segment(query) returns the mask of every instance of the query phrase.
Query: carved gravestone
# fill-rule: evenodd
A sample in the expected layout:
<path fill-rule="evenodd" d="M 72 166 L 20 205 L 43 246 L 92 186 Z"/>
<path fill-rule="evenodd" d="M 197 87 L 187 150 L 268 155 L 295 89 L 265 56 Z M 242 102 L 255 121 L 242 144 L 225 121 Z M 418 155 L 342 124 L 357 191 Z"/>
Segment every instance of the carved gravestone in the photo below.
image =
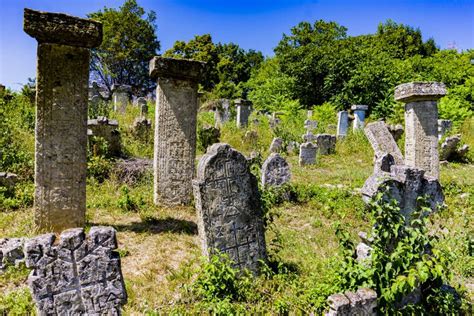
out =
<path fill-rule="evenodd" d="M 216 105 L 213 110 L 214 112 L 215 127 L 217 128 L 221 128 L 225 123 L 229 121 L 231 117 L 230 104 L 230 100 L 226 99 L 219 99 L 216 103 Z"/>
<path fill-rule="evenodd" d="M 317 146 L 310 142 L 307 142 L 300 145 L 299 162 L 300 166 L 308 165 L 317 163 L 316 162 Z"/>
<path fill-rule="evenodd" d="M 35 223 L 39 230 L 60 231 L 64 229 L 83 226 L 85 221 L 86 198 L 87 119 L 90 48 L 99 46 L 102 40 L 102 23 L 91 20 L 82 19 L 59 13 L 48 13 L 24 9 L 24 31 L 38 41 L 37 58 L 36 120 L 35 131 Z"/>
<path fill-rule="evenodd" d="M 313 142 L 316 140 L 316 136 L 313 134 L 313 130 L 314 130 L 317 128 L 318 124 L 318 122 L 314 120 L 308 119 L 306 121 L 305 119 L 304 125 L 306 132 L 302 137 L 304 142 Z M 308 111 L 308 115 L 310 118 L 310 112 L 312 111 Z"/>
<path fill-rule="evenodd" d="M 418 169 L 403 165 L 392 165 L 389 172 L 380 171 L 374 174 L 367 179 L 361 191 L 364 202 L 368 202 L 372 199 L 379 193 L 383 193 L 383 200 L 388 201 L 394 199 L 397 201 L 401 212 L 407 222 L 414 211 L 417 210 L 420 202 L 417 198 L 422 197 L 427 197 L 426 203 L 432 212 L 438 210 L 444 203 L 444 195 L 439 181 L 435 177 L 425 176 L 425 170 Z"/>
<path fill-rule="evenodd" d="M 444 84 L 436 82 L 412 82 L 399 85 L 395 89 L 394 96 L 395 100 L 405 102 L 405 164 L 412 167 L 425 170 L 426 174 L 439 179 L 438 133 L 438 115 L 437 100 L 446 94 L 446 88 Z"/>
<path fill-rule="evenodd" d="M 325 134 L 317 134 L 316 137 L 316 141 L 317 149 L 320 155 L 327 155 L 335 153 L 336 140 L 336 136 L 335 135 Z"/>
<path fill-rule="evenodd" d="M 265 161 L 262 166 L 261 182 L 263 186 L 279 186 L 284 184 L 290 181 L 291 175 L 290 168 L 286 160 L 277 153 L 272 153 Z"/>
<path fill-rule="evenodd" d="M 283 139 L 279 137 L 275 137 L 272 141 L 272 142 L 269 149 L 270 153 L 277 153 L 282 151 L 283 147 Z"/>
<path fill-rule="evenodd" d="M 364 132 L 368 139 L 374 151 L 374 173 L 378 173 L 382 168 L 386 169 L 382 171 L 390 171 L 385 167 L 395 164 L 400 165 L 404 165 L 404 158 L 399 148 L 387 126 L 383 121 L 379 121 L 370 123 L 365 127 Z"/>
<path fill-rule="evenodd" d="M 122 152 L 121 143 L 121 137 L 120 132 L 118 126 L 118 121 L 109 119 L 103 116 L 100 116 L 95 119 L 91 119 L 87 120 L 87 124 L 89 141 L 91 144 L 91 137 L 100 137 L 104 139 L 107 143 L 107 147 L 108 155 L 115 157 L 120 156 Z"/>
<path fill-rule="evenodd" d="M 259 267 L 259 260 L 266 260 L 266 251 L 261 203 L 256 179 L 250 172 L 246 158 L 227 144 L 217 143 L 208 148 L 207 153 L 199 160 L 197 176 L 193 182 L 195 199 L 198 218 L 198 226 L 204 254 L 209 255 L 219 252 L 227 254 L 234 263 L 234 267 L 241 269 L 248 269 L 257 274 Z"/>
<path fill-rule="evenodd" d="M 150 62 L 150 76 L 157 79 L 154 145 L 154 203 L 171 206 L 180 204 L 187 205 L 191 203 L 192 193 L 192 181 L 194 173 L 196 148 L 196 132 L 198 101 L 198 84 L 205 64 L 197 61 L 159 57 L 154 57 Z"/>
<path fill-rule="evenodd" d="M 131 98 L 131 92 L 132 94 L 131 86 L 127 85 L 118 85 L 114 84 L 111 88 L 113 92 L 112 97 L 114 108 L 113 106 L 114 111 L 121 113 L 125 113 L 126 111 L 127 106 Z"/>
<path fill-rule="evenodd" d="M 368 316 L 373 316 L 377 315 L 377 294 L 374 290 L 366 288 L 359 288 L 356 292 L 352 292 L 348 291 L 343 294 L 334 294 L 328 297 L 329 310 L 324 316 L 349 316 L 353 315 Z"/>
<path fill-rule="evenodd" d="M 39 314 L 44 315 L 120 315 L 120 308 L 128 301 L 121 270 L 119 254 L 114 251 L 117 247 L 115 231 L 112 227 L 92 227 L 86 238 L 83 228 L 70 229 L 61 233 L 59 241 L 56 241 L 55 234 L 45 234 L 28 240 L 25 244 L 25 259 L 27 267 L 33 269 L 28 278 L 28 283 Z"/>

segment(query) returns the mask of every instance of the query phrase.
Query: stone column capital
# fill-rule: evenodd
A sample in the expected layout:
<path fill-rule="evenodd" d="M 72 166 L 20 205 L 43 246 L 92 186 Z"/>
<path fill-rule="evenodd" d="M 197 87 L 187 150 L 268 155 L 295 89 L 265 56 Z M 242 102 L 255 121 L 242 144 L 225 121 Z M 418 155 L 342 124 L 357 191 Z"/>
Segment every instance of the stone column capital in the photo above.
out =
<path fill-rule="evenodd" d="M 399 85 L 395 88 L 394 97 L 395 100 L 407 103 L 419 101 L 435 101 L 447 94 L 446 93 L 446 87 L 443 83 L 435 82 L 410 82 Z"/>
<path fill-rule="evenodd" d="M 96 21 L 74 17 L 66 14 L 37 11 L 26 8 L 24 10 L 24 22 L 23 27 L 25 32 L 34 38 L 40 43 L 60 44 L 88 48 L 98 47 L 102 41 L 102 23 Z"/>
<path fill-rule="evenodd" d="M 351 110 L 356 111 L 367 111 L 368 109 L 368 105 L 352 105 L 351 108 Z"/>
<path fill-rule="evenodd" d="M 194 60 L 187 59 L 183 59 L 169 58 L 159 56 L 155 56 L 150 60 L 149 67 L 149 73 L 151 78 L 156 79 L 160 77 L 165 78 L 171 78 L 187 80 L 192 81 L 198 81 L 200 78 L 204 69 L 206 63 Z"/>

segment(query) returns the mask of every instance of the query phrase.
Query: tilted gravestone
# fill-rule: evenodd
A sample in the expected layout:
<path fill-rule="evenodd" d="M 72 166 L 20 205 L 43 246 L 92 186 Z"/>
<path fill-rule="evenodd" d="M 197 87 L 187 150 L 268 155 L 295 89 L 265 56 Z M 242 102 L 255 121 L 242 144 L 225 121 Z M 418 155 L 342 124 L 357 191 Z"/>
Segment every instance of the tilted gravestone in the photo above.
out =
<path fill-rule="evenodd" d="M 282 151 L 283 147 L 283 139 L 279 137 L 275 137 L 272 141 L 272 142 L 270 146 L 269 151 L 272 153 L 277 153 Z"/>
<path fill-rule="evenodd" d="M 262 166 L 261 182 L 263 186 L 279 186 L 284 184 L 290 181 L 291 177 L 290 167 L 284 158 L 277 153 L 271 153 L 265 161 Z"/>
<path fill-rule="evenodd" d="M 53 234 L 45 234 L 28 240 L 24 247 L 26 267 L 33 269 L 28 278 L 28 283 L 39 314 L 44 315 L 120 315 L 120 308 L 128 301 L 121 270 L 119 254 L 114 251 L 117 247 L 115 231 L 112 227 L 92 227 L 87 237 L 82 228 L 70 229 L 62 232 L 58 242 Z"/>
<path fill-rule="evenodd" d="M 250 172 L 246 158 L 227 144 L 217 143 L 208 148 L 207 153 L 199 160 L 197 176 L 193 182 L 196 207 L 198 218 L 198 227 L 204 254 L 209 255 L 219 252 L 227 254 L 234 263 L 234 267 L 241 269 L 248 269 L 256 274 L 259 269 L 259 260 L 266 260 L 266 252 L 262 208 L 256 179 Z"/>
<path fill-rule="evenodd" d="M 300 166 L 308 165 L 317 163 L 316 162 L 317 146 L 310 142 L 307 142 L 300 145 L 299 162 Z"/>
<path fill-rule="evenodd" d="M 385 169 L 385 171 L 389 171 L 386 167 L 387 163 L 388 163 L 392 160 L 394 162 L 390 164 L 404 165 L 404 159 L 400 150 L 388 128 L 386 124 L 382 121 L 378 121 L 376 122 L 370 123 L 365 127 L 364 131 L 374 151 L 374 173 L 378 173 L 378 171 Z"/>
<path fill-rule="evenodd" d="M 439 178 L 438 134 L 438 117 L 437 100 L 446 94 L 446 88 L 444 84 L 436 82 L 412 82 L 399 85 L 395 89 L 395 100 L 405 102 L 405 164 L 412 167 L 425 170 L 426 175 Z"/>
<path fill-rule="evenodd" d="M 36 122 L 35 133 L 35 224 L 41 230 L 59 231 L 67 228 L 83 226 L 85 221 L 86 199 L 86 168 L 88 91 L 90 48 L 99 46 L 102 40 L 102 24 L 92 20 L 82 19 L 59 13 L 48 13 L 24 9 L 24 31 L 38 41 L 37 58 Z"/>
<path fill-rule="evenodd" d="M 194 173 L 194 169 L 196 146 L 196 130 L 198 103 L 198 82 L 205 64 L 197 61 L 159 57 L 154 57 L 150 62 L 150 76 L 157 79 L 154 148 L 154 203 L 168 205 L 190 204 L 192 195 L 192 180 Z"/>
<path fill-rule="evenodd" d="M 349 125 L 349 121 L 348 112 L 346 111 L 341 111 L 339 112 L 338 113 L 338 117 L 337 130 L 336 134 L 337 138 L 344 137 L 348 134 L 347 133 Z"/>
<path fill-rule="evenodd" d="M 316 137 L 316 142 L 318 153 L 321 155 L 327 155 L 335 153 L 336 140 L 336 136 L 335 135 L 325 134 L 317 134 Z"/>

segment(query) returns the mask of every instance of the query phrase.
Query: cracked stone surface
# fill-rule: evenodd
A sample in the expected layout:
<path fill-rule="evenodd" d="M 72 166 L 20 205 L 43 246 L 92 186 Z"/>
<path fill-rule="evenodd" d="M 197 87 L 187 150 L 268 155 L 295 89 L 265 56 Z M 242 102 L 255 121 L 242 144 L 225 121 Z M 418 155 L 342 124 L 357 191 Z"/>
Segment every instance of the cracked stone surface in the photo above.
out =
<path fill-rule="evenodd" d="M 115 231 L 112 227 L 92 227 L 87 236 L 82 228 L 69 229 L 61 233 L 58 241 L 54 234 L 45 234 L 28 240 L 25 244 L 25 250 L 26 267 L 33 269 L 28 278 L 28 284 L 40 315 L 67 315 L 76 314 L 99 315 L 120 315 L 120 308 L 127 302 L 127 296 L 121 271 L 119 254 L 114 251 L 117 247 Z"/>
<path fill-rule="evenodd" d="M 266 260 L 266 250 L 261 202 L 256 179 L 250 172 L 246 157 L 225 143 L 217 143 L 208 148 L 207 153 L 199 160 L 197 178 L 193 181 L 195 201 L 198 218 L 198 228 L 204 254 L 208 256 L 217 252 L 226 253 L 233 262 L 233 266 L 241 270 L 246 269 L 258 274 L 259 266 L 259 260 Z"/>
<path fill-rule="evenodd" d="M 24 238 L 0 238 L 0 273 L 6 270 L 7 266 L 18 266 L 24 259 L 23 247 L 26 239 Z"/>

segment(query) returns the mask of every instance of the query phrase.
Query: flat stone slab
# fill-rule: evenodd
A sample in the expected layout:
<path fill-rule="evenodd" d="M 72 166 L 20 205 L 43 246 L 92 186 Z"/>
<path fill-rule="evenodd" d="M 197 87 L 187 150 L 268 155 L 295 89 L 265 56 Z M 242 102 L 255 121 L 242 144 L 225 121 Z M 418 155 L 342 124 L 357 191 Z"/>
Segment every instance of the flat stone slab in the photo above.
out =
<path fill-rule="evenodd" d="M 419 101 L 433 101 L 437 100 L 447 94 L 446 87 L 443 83 L 435 82 L 411 82 L 399 85 L 395 88 L 394 97 L 396 101 L 401 101 L 406 103 L 410 102 Z"/>
<path fill-rule="evenodd" d="M 372 147 L 374 151 L 376 160 L 382 157 L 386 154 L 390 154 L 394 159 L 395 164 L 403 164 L 404 160 L 403 156 L 398 146 L 388 128 L 383 121 L 379 121 L 370 123 L 364 128 L 364 132 Z"/>
<path fill-rule="evenodd" d="M 155 78 L 161 77 L 166 78 L 170 78 L 183 79 L 193 81 L 198 81 L 201 77 L 201 75 L 205 65 L 205 63 L 200 61 L 185 59 L 168 58 L 156 56 L 150 60 L 149 71 L 150 77 Z"/>
<path fill-rule="evenodd" d="M 89 48 L 98 47 L 102 41 L 102 23 L 96 21 L 74 17 L 66 14 L 37 11 L 26 8 L 24 10 L 24 23 L 23 27 L 25 32 L 36 39 L 40 43 L 52 43 Z"/>
<path fill-rule="evenodd" d="M 28 284 L 40 315 L 120 315 L 120 308 L 127 302 L 127 296 L 121 271 L 119 254 L 114 251 L 117 247 L 115 230 L 110 227 L 92 227 L 87 236 L 82 228 L 69 229 L 61 233 L 58 241 L 54 234 L 45 234 L 28 240 L 25 245 L 25 250 L 26 267 L 33 269 L 28 278 Z"/>

